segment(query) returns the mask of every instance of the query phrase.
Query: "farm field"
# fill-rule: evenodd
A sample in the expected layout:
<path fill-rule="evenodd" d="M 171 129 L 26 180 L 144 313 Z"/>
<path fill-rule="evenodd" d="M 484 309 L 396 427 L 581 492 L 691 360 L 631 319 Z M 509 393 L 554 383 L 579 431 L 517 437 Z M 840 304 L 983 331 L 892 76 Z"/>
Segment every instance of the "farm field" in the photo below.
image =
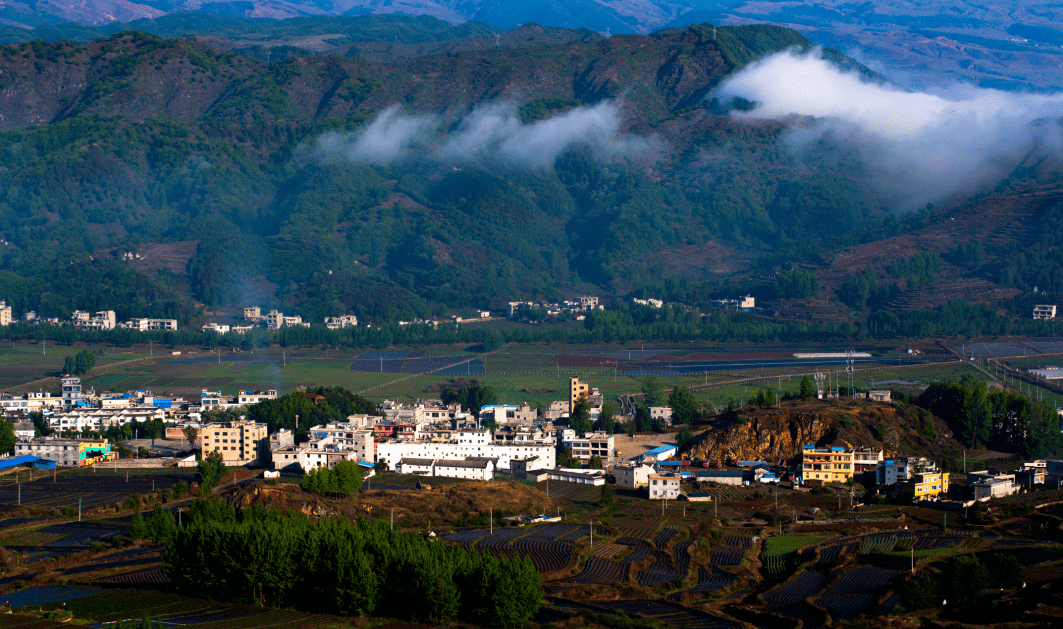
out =
<path fill-rule="evenodd" d="M 744 400 L 760 386 L 778 388 L 781 376 L 783 390 L 796 390 L 800 374 L 845 369 L 840 365 L 786 367 L 788 356 L 807 347 L 736 348 L 732 347 L 664 347 L 653 349 L 630 347 L 511 345 L 486 356 L 459 346 L 378 350 L 273 347 L 244 352 L 210 351 L 200 347 L 153 347 L 153 358 L 147 347 L 117 348 L 106 346 L 88 347 L 99 354 L 97 367 L 84 384 L 103 390 L 152 389 L 156 394 L 193 395 L 205 388 L 231 394 L 241 389 L 275 389 L 285 394 L 299 387 L 337 385 L 361 392 L 372 400 L 427 398 L 433 387 L 457 377 L 475 378 L 494 388 L 503 403 L 546 403 L 563 397 L 569 377 L 580 377 L 595 386 L 609 399 L 640 391 L 643 373 L 658 372 L 668 389 L 680 385 L 700 388 L 695 394 L 721 408 L 730 400 Z M 57 389 L 57 377 L 64 359 L 85 347 L 49 346 L 28 342 L 0 346 L 0 388 L 16 392 L 38 388 Z M 881 385 L 901 389 L 939 379 L 980 372 L 962 363 L 897 367 L 889 362 L 900 354 L 892 347 L 875 349 L 884 356 L 878 364 L 859 365 L 854 381 L 860 387 Z M 782 357 L 759 363 L 729 363 L 735 368 L 683 374 L 674 370 L 685 365 L 712 365 L 731 356 L 749 361 L 765 356 Z M 471 361 L 444 373 L 417 375 L 421 370 L 434 369 L 460 361 Z M 752 378 L 766 381 L 725 385 L 727 381 Z M 624 372 L 626 363 L 638 368 Z"/>
<path fill-rule="evenodd" d="M 450 528 L 444 521 L 435 528 L 443 542 L 502 557 L 527 556 L 540 573 L 548 594 L 538 619 L 556 623 L 582 613 L 614 614 L 620 611 L 677 626 L 744 627 L 744 613 L 769 613 L 802 620 L 809 628 L 829 626 L 846 619 L 887 615 L 897 606 L 914 551 L 916 574 L 937 579 L 950 556 L 973 553 L 980 556 L 1005 549 L 1033 568 L 1063 559 L 1063 546 L 1035 533 L 1030 517 L 1006 519 L 992 526 L 960 531 L 922 522 L 930 510 L 911 506 L 906 530 L 893 521 L 785 525 L 785 531 L 755 523 L 752 514 L 775 501 L 759 487 L 721 487 L 722 504 L 654 503 L 616 491 L 611 505 L 604 505 L 602 488 L 553 482 L 550 496 L 561 501 L 561 522 L 516 526 L 503 525 Z M 124 618 L 161 617 L 165 626 L 222 627 L 303 627 L 347 626 L 346 619 L 183 598 L 170 592 L 158 546 L 123 539 L 129 518 L 105 513 L 82 523 L 52 516 L 0 518 L 0 544 L 18 559 L 0 584 L 0 592 L 26 609 L 53 609 L 65 601 L 78 617 L 103 624 Z M 145 496 L 169 478 L 148 474 L 109 476 L 102 470 L 27 481 L 26 486 L 88 496 L 95 492 L 110 501 L 109 492 L 135 491 Z M 401 502 L 416 478 L 385 473 L 375 485 Z M 830 510 L 836 496 L 801 494 L 780 490 L 780 504 L 805 497 Z M 36 580 L 42 569 L 61 575 L 64 588 Z M 720 530 L 713 509 L 732 514 L 730 527 Z M 1044 517 L 1059 519 L 1063 509 L 1051 509 Z M 438 483 L 443 493 L 461 482 Z M 1038 498 L 1063 499 L 1049 490 Z M 589 536 L 593 520 L 594 545 Z"/>

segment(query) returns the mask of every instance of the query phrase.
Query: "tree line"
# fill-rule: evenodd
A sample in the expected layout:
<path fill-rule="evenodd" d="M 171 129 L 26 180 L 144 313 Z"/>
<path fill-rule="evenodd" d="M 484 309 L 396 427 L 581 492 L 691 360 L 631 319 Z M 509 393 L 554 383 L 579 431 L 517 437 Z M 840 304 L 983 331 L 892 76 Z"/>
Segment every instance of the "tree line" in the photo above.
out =
<path fill-rule="evenodd" d="M 1054 406 L 1046 402 L 1034 400 L 1022 394 L 1004 390 L 989 390 L 985 382 L 977 382 L 969 373 L 958 382 L 948 381 L 932 383 L 917 399 L 916 403 L 944 420 L 963 443 L 972 448 L 989 447 L 1018 453 L 1025 458 L 1042 458 L 1056 453 L 1063 444 L 1060 431 L 1060 419 Z"/>
<path fill-rule="evenodd" d="M 522 625 L 538 610 L 544 592 L 537 573 L 529 558 L 500 559 L 444 545 L 419 535 L 392 530 L 382 521 L 327 518 L 315 521 L 298 512 L 282 513 L 257 505 L 238 511 L 231 505 L 216 500 L 195 502 L 184 526 L 173 531 L 166 541 L 164 569 L 175 589 L 183 594 L 236 603 L 295 608 L 310 611 L 362 616 L 386 616 L 415 621 L 444 623 L 459 620 L 484 626 L 507 628 Z"/>

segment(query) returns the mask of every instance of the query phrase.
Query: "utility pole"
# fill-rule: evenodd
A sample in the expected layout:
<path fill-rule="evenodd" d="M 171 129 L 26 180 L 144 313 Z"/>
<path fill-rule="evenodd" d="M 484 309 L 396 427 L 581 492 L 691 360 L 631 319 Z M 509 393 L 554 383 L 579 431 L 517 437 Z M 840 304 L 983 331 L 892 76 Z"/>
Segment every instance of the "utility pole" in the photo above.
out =
<path fill-rule="evenodd" d="M 593 546 L 593 519 L 591 519 L 590 522 L 590 546 L 594 547 Z"/>
<path fill-rule="evenodd" d="M 394 528 L 394 509 L 392 506 L 391 510 L 390 527 L 392 531 Z"/>
<path fill-rule="evenodd" d="M 493 507 L 489 509 L 489 524 L 490 522 L 489 534 L 493 536 Z"/>
<path fill-rule="evenodd" d="M 81 522 L 82 504 L 82 498 L 79 498 L 78 519 L 79 522 Z"/>
<path fill-rule="evenodd" d="M 911 550 L 911 574 L 914 575 L 914 544 Z"/>

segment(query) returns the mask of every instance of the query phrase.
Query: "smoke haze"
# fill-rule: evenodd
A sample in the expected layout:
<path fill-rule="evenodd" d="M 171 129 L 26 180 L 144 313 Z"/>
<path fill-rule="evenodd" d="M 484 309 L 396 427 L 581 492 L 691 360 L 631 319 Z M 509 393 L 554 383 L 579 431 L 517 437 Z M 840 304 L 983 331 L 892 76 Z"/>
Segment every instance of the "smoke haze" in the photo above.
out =
<path fill-rule="evenodd" d="M 1063 94 L 1041 95 L 1013 93 L 969 87 L 956 88 L 935 94 L 905 91 L 894 86 L 865 82 L 858 73 L 842 71 L 821 58 L 820 50 L 804 55 L 780 53 L 747 67 L 722 85 L 716 95 L 723 101 L 738 97 L 754 102 L 753 110 L 732 114 L 740 118 L 775 119 L 798 116 L 815 118 L 813 125 L 788 134 L 786 140 L 795 147 L 828 134 L 859 149 L 872 180 L 902 207 L 909 208 L 960 193 L 969 193 L 1000 182 L 1034 147 L 1043 146 L 1062 154 L 1059 125 L 1043 123 L 1063 115 Z"/>
<path fill-rule="evenodd" d="M 482 105 L 461 120 L 452 133 L 432 136 L 432 130 L 443 124 L 439 118 L 427 116 L 406 116 L 395 105 L 380 113 L 374 121 L 356 133 L 330 133 L 318 138 L 314 154 L 321 159 L 340 157 L 352 162 L 386 163 L 414 154 L 444 161 L 476 161 L 530 169 L 550 168 L 562 153 L 575 147 L 587 147 L 600 159 L 639 157 L 651 152 L 658 147 L 658 139 L 628 135 L 621 131 L 623 116 L 619 104 L 608 100 L 591 107 L 578 107 L 548 119 L 525 124 L 521 122 L 516 105 L 511 103 Z"/>

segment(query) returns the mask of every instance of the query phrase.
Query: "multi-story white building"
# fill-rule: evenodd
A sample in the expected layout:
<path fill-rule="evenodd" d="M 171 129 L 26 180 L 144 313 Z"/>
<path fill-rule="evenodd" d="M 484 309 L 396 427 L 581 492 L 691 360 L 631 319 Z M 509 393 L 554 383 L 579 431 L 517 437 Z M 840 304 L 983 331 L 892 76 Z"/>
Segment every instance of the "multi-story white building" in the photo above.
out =
<path fill-rule="evenodd" d="M 236 397 L 236 404 L 243 406 L 255 404 L 268 400 L 273 400 L 277 398 L 277 392 L 273 390 L 262 391 L 240 390 Z"/>
<path fill-rule="evenodd" d="M 0 299 L 0 326 L 5 326 L 9 325 L 12 321 L 12 308 L 6 305 L 6 301 Z"/>
<path fill-rule="evenodd" d="M 511 424 L 530 425 L 534 423 L 538 414 L 536 409 L 526 404 L 521 405 L 511 404 L 501 404 L 497 405 L 487 405 L 482 407 L 479 414 L 481 425 L 486 422 L 492 421 L 500 426 Z"/>
<path fill-rule="evenodd" d="M 243 310 L 243 314 L 245 321 L 256 322 L 261 321 L 262 319 L 261 311 L 259 307 L 245 307 Z"/>
<path fill-rule="evenodd" d="M 267 329 L 274 330 L 280 329 L 284 324 L 284 317 L 283 313 L 276 310 L 271 310 L 265 317 Z"/>
<path fill-rule="evenodd" d="M 71 408 L 78 405 L 82 400 L 82 387 L 80 377 L 65 375 L 61 379 L 61 384 L 62 398 L 63 402 L 62 406 L 66 408 Z"/>
<path fill-rule="evenodd" d="M 93 315 L 87 312 L 81 311 L 74 311 L 72 318 L 72 322 L 74 326 L 81 329 L 96 330 L 111 330 L 115 328 L 116 324 L 116 319 L 114 311 L 101 311 L 97 312 Z"/>
<path fill-rule="evenodd" d="M 357 326 L 357 317 L 353 315 L 342 315 L 338 317 L 325 317 L 324 322 L 326 328 L 331 330 L 340 329 L 348 327 L 353 327 Z"/>
<path fill-rule="evenodd" d="M 647 487 L 650 475 L 654 474 L 654 469 L 652 466 L 636 463 L 629 464 L 618 464 L 613 467 L 613 472 L 618 486 L 628 488 L 636 488 Z"/>
<path fill-rule="evenodd" d="M 571 445 L 572 456 L 584 462 L 590 461 L 595 456 L 600 457 L 603 463 L 612 463 L 614 451 L 614 436 L 601 431 L 571 439 Z"/>
<path fill-rule="evenodd" d="M 677 499 L 681 493 L 679 476 L 670 474 L 650 474 L 648 480 L 649 499 Z"/>
<path fill-rule="evenodd" d="M 177 330 L 177 319 L 160 319 L 138 318 L 134 318 L 124 322 L 118 327 L 139 331 L 169 330 L 173 331 Z"/>
<path fill-rule="evenodd" d="M 294 471 L 301 469 L 304 473 L 319 467 L 331 468 L 341 461 L 348 460 L 355 460 L 355 455 L 353 451 L 344 451 L 330 448 L 326 449 L 315 447 L 309 443 L 292 445 L 273 450 L 270 454 L 274 469 Z"/>
<path fill-rule="evenodd" d="M 4 394 L 0 395 L 0 410 L 21 410 L 28 413 L 33 412 L 40 412 L 47 409 L 58 409 L 64 406 L 63 397 L 54 395 L 49 392 L 31 392 L 26 394 L 16 395 Z"/>
<path fill-rule="evenodd" d="M 540 457 L 543 468 L 554 468 L 556 464 L 556 450 L 552 444 L 540 443 L 527 443 L 509 444 L 497 443 L 490 440 L 490 433 L 483 431 L 457 432 L 452 439 L 435 441 L 423 440 L 393 440 L 376 443 L 376 460 L 383 462 L 391 469 L 395 469 L 402 458 L 463 459 L 470 457 L 485 457 L 497 459 L 496 469 L 509 471 L 510 461 L 514 458 Z"/>
<path fill-rule="evenodd" d="M 315 448 L 322 449 L 332 448 L 337 450 L 353 452 L 356 460 L 374 462 L 374 442 L 373 431 L 357 428 L 358 424 L 344 423 L 331 423 L 315 426 L 309 429 L 310 442 Z"/>
<path fill-rule="evenodd" d="M 222 335 L 228 333 L 231 329 L 229 325 L 219 324 L 215 322 L 211 322 L 201 327 L 204 332 L 213 332 L 217 334 Z"/>
<path fill-rule="evenodd" d="M 129 424 L 137 424 L 153 421 L 166 421 L 165 410 L 157 407 L 138 405 L 113 408 L 87 408 L 65 411 L 46 416 L 50 428 L 59 431 L 102 431 L 114 426 L 120 427 Z"/>

